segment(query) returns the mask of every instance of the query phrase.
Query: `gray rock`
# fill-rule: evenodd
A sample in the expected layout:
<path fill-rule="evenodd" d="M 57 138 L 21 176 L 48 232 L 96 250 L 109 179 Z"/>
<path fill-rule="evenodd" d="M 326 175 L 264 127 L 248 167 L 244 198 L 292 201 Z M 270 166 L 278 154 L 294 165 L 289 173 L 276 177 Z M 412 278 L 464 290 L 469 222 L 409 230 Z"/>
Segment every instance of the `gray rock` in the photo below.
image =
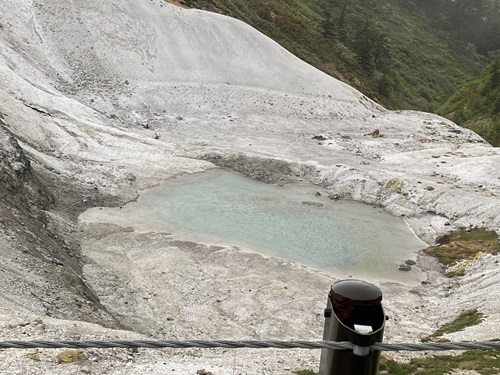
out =
<path fill-rule="evenodd" d="M 401 271 L 407 272 L 411 270 L 411 266 L 406 264 L 401 264 L 400 266 L 399 264 L 398 270 Z"/>
<path fill-rule="evenodd" d="M 323 204 L 319 202 L 308 201 L 304 201 L 300 203 L 303 203 L 301 204 L 312 206 L 321 207 L 325 206 Z"/>

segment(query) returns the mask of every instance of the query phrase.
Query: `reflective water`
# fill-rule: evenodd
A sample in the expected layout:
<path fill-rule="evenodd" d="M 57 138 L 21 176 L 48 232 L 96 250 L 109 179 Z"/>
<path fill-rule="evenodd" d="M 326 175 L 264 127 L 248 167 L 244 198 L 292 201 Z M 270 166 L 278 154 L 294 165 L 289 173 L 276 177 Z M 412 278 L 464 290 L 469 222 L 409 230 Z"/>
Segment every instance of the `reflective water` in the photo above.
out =
<path fill-rule="evenodd" d="M 424 243 L 416 238 L 403 220 L 378 208 L 352 201 L 332 201 L 325 194 L 317 195 L 322 189 L 309 184 L 294 184 L 281 187 L 256 181 L 231 172 L 218 170 L 171 180 L 160 187 L 143 193 L 138 201 L 141 210 L 168 224 L 170 230 L 191 240 L 237 245 L 266 254 L 293 260 L 302 264 L 336 272 L 346 276 L 350 275 L 358 277 L 373 276 L 379 279 L 405 280 L 418 278 L 418 270 L 403 274 L 396 268 L 406 259 L 415 257 L 415 252 L 425 247 Z"/>

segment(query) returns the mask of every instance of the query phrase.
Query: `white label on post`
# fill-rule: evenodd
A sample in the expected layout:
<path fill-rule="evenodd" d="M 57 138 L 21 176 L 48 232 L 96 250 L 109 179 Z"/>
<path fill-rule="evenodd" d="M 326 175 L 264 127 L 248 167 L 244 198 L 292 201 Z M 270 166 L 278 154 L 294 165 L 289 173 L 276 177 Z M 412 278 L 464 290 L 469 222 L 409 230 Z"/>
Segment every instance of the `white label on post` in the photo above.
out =
<path fill-rule="evenodd" d="M 361 334 L 368 334 L 373 332 L 373 328 L 370 326 L 364 325 L 360 325 L 354 324 L 354 327 L 355 331 Z"/>

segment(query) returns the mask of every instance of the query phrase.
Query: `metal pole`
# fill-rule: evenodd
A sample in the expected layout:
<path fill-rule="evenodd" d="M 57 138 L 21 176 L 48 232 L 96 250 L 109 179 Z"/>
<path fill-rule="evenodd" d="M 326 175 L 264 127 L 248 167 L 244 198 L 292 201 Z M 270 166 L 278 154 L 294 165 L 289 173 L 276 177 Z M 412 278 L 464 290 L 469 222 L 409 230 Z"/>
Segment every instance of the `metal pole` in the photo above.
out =
<path fill-rule="evenodd" d="M 329 293 L 325 313 L 325 322 L 323 339 L 330 341 L 351 341 L 354 346 L 354 350 L 338 350 L 322 349 L 321 356 L 319 375 L 377 375 L 380 351 L 374 351 L 369 348 L 373 344 L 382 340 L 386 317 L 381 305 L 382 295 L 380 289 L 371 284 L 358 280 L 349 279 L 339 281 L 333 284 Z"/>

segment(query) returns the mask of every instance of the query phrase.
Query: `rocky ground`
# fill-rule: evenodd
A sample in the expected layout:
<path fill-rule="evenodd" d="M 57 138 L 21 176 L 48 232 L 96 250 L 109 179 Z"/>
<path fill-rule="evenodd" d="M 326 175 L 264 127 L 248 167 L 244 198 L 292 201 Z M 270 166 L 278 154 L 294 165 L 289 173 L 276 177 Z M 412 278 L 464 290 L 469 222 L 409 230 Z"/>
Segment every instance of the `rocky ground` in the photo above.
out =
<path fill-rule="evenodd" d="M 224 167 L 272 184 L 306 180 L 321 186 L 337 199 L 353 199 L 380 206 L 405 219 L 418 236 L 429 244 L 447 232 L 479 227 L 500 231 L 500 152 L 471 132 L 430 113 L 388 112 L 360 93 L 305 64 L 256 31 L 238 21 L 205 12 L 182 9 L 160 1 L 68 2 L 57 0 L 5 0 L 0 15 L 0 138 L 1 149 L 0 296 L 0 339 L 133 339 L 137 338 L 216 339 L 321 339 L 326 294 L 336 277 L 281 259 L 262 256 L 239 248 L 182 241 L 165 232 L 77 219 L 90 207 L 118 207 L 137 198 L 139 192 L 177 175 Z M 155 374 L 172 373 L 193 374 L 202 369 L 218 374 L 287 374 L 298 369 L 318 367 L 319 351 L 242 350 L 112 350 L 86 350 L 67 365 L 56 360 L 62 350 L 0 350 L 1 374 Z M 435 260 L 420 254 L 418 264 L 426 274 L 425 285 L 413 286 L 369 280 L 382 288 L 386 313 L 390 316 L 385 335 L 387 342 L 417 341 L 468 308 L 476 307 L 487 317 L 483 323 L 447 337 L 453 340 L 481 340 L 499 338 L 498 256 L 489 255 L 470 265 L 462 278 L 445 279 Z"/>

